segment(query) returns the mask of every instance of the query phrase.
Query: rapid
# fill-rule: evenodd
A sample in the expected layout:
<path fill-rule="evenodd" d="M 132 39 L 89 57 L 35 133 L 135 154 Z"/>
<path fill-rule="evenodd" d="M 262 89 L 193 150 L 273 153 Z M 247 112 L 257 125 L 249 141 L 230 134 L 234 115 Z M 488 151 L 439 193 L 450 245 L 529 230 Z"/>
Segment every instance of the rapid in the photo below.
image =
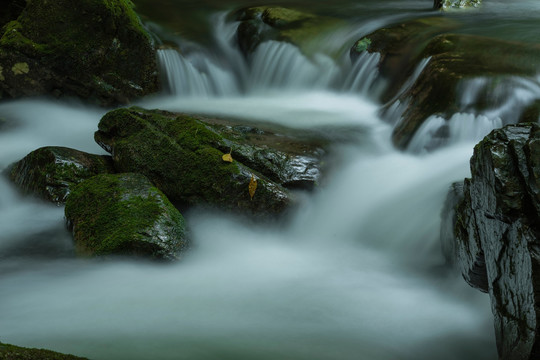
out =
<path fill-rule="evenodd" d="M 474 144 L 491 130 L 514 120 L 506 116 L 508 107 L 519 108 L 540 97 L 538 79 L 516 80 L 501 105 L 483 114 L 467 114 L 467 105 L 484 79 L 465 85 L 462 110 L 449 121 L 450 138 L 441 143 L 432 138 L 443 120 L 431 117 L 417 134 L 406 151 L 397 151 L 391 143 L 392 126 L 400 119 L 397 110 L 392 119 L 382 118 L 377 96 L 385 85 L 376 72 L 377 55 L 362 56 L 352 64 L 346 48 L 325 47 L 329 39 L 341 39 L 347 47 L 364 34 L 397 18 L 422 16 L 432 2 L 408 1 L 415 6 L 404 15 L 374 5 L 373 17 L 359 16 L 347 26 L 320 39 L 320 51 L 309 57 L 292 45 L 273 41 L 263 43 L 247 61 L 233 43 L 236 24 L 220 11 L 208 15 L 213 28 L 206 43 L 176 39 L 183 53 L 168 49 L 159 50 L 164 92 L 138 101 L 137 106 L 275 124 L 299 129 L 317 129 L 335 138 L 329 171 L 312 193 L 303 194 L 302 205 L 282 224 L 258 224 L 234 215 L 195 209 L 184 214 L 189 224 L 193 247 L 179 263 L 161 264 L 122 259 L 104 260 L 75 258 L 71 237 L 64 225 L 63 208 L 20 195 L 4 177 L 0 177 L 0 341 L 30 347 L 41 347 L 95 359 L 394 359 L 497 359 L 489 297 L 469 287 L 453 270 L 445 266 L 439 242 L 440 213 L 449 185 L 470 175 L 469 162 Z M 61 101 L 43 98 L 0 102 L 0 167 L 0 171 L 42 145 L 66 146 L 93 153 L 106 154 L 92 139 L 100 118 L 108 111 L 77 101 Z M 496 2 L 489 9 L 499 15 L 501 3 Z M 385 1 L 387 8 L 397 2 Z"/>

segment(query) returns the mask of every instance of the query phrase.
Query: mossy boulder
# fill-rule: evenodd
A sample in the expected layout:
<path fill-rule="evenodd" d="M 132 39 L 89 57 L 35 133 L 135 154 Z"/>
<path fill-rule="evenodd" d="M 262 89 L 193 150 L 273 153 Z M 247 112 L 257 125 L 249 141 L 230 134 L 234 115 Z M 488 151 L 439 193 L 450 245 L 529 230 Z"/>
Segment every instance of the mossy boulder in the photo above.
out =
<path fill-rule="evenodd" d="M 130 0 L 80 0 L 75 7 L 72 1 L 64 0 L 53 1 L 41 0 L 25 1 L 23 10 L 10 12 L 12 18 L 0 29 L 0 97 L 11 98 L 47 94 L 58 96 L 76 96 L 94 101 L 103 105 L 122 103 L 158 90 L 158 80 L 156 56 L 151 37 L 145 30 L 134 11 Z M 10 6 L 20 10 L 21 2 L 15 0 L 10 2 Z"/>
<path fill-rule="evenodd" d="M 65 214 L 68 225 L 73 234 L 76 252 L 83 256 L 123 255 L 148 257 L 154 259 L 175 260 L 186 246 L 185 224 L 182 216 L 161 191 L 154 186 L 146 177 L 140 174 L 126 173 L 122 174 L 108 174 L 98 175 L 82 182 L 74 187 L 66 202 Z"/>
<path fill-rule="evenodd" d="M 445 10 L 460 9 L 475 8 L 481 5 L 481 0 L 434 0 L 434 8 L 437 9 Z"/>
<path fill-rule="evenodd" d="M 57 204 L 63 204 L 72 187 L 84 180 L 99 174 L 115 172 L 111 156 L 95 155 L 73 149 L 62 147 L 43 147 L 32 152 L 8 169 L 8 177 L 25 193 L 34 195 Z"/>
<path fill-rule="evenodd" d="M 237 19 L 241 22 L 237 31 L 237 36 L 240 47 L 246 56 L 254 51 L 261 42 L 269 40 L 285 41 L 293 44 L 299 47 L 307 54 L 313 53 L 316 49 L 317 45 L 315 40 L 322 33 L 336 28 L 343 22 L 336 18 L 317 15 L 310 13 L 282 7 L 270 6 L 261 6 L 242 9 L 237 14 Z"/>
<path fill-rule="evenodd" d="M 229 152 L 233 144 L 204 123 L 195 117 L 156 110 L 150 111 L 138 108 L 112 110 L 102 118 L 95 136 L 97 143 L 112 154 L 115 167 L 119 172 L 139 172 L 145 175 L 173 201 L 187 205 L 204 205 L 259 214 L 278 214 L 288 208 L 291 202 L 291 194 L 279 184 L 237 160 L 229 162 L 223 160 L 223 156 Z M 252 200 L 248 189 L 252 176 L 257 180 L 257 190 Z"/>
<path fill-rule="evenodd" d="M 71 355 L 62 354 L 57 352 L 52 351 L 43 349 L 27 348 L 16 346 L 8 344 L 0 343 L 0 359 L 7 360 L 85 360 L 86 358 L 79 357 Z"/>

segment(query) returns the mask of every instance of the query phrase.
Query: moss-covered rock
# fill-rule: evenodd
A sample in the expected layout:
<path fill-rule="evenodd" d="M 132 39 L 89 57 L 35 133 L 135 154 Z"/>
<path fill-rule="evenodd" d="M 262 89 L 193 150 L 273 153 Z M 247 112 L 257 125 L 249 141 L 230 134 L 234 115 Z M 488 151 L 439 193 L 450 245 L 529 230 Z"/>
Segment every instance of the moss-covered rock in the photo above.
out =
<path fill-rule="evenodd" d="M 44 349 L 26 348 L 21 347 L 8 344 L 0 343 L 0 359 L 5 360 L 85 360 L 86 358 L 63 354 Z"/>
<path fill-rule="evenodd" d="M 183 217 L 159 189 L 153 186 L 147 178 L 139 174 L 126 173 L 124 174 L 110 174 L 98 175 L 87 180 L 74 187 L 66 202 L 65 213 L 69 228 L 73 234 L 77 253 L 83 256 L 124 255 L 131 255 L 170 260 L 176 259 L 181 251 L 186 245 L 185 226 Z"/>
<path fill-rule="evenodd" d="M 434 8 L 443 10 L 460 9 L 475 8 L 481 5 L 481 0 L 434 0 Z"/>
<path fill-rule="evenodd" d="M 241 22 L 238 28 L 237 33 L 239 44 L 243 52 L 247 55 L 254 51 L 261 42 L 269 40 L 276 40 L 289 42 L 301 48 L 305 53 L 310 54 L 314 51 L 313 46 L 317 46 L 315 41 L 320 34 L 338 27 L 343 22 L 336 18 L 321 16 L 288 8 L 267 6 L 262 6 L 243 9 L 239 11 L 237 19 Z"/>
<path fill-rule="evenodd" d="M 111 157 L 92 154 L 64 147 L 43 147 L 32 152 L 8 169 L 8 177 L 25 193 L 34 195 L 58 204 L 64 203 L 72 187 L 84 180 L 99 174 L 115 172 Z"/>
<path fill-rule="evenodd" d="M 131 99 L 156 91 L 158 87 L 157 65 L 155 53 L 151 38 L 143 28 L 130 0 L 82 0 L 77 2 L 77 6 L 73 6 L 73 2 L 66 0 L 51 1 L 43 0 L 32 0 L 24 3 L 24 8 L 20 13 L 16 12 L 11 13 L 11 18 L 0 31 L 0 96 L 14 98 L 18 97 L 45 94 L 76 96 L 93 100 L 105 105 L 123 103 Z M 21 6 L 20 1 L 14 1 L 10 4 Z"/>
<path fill-rule="evenodd" d="M 115 168 L 120 172 L 139 172 L 145 175 L 173 201 L 189 205 L 209 205 L 227 209 L 240 210 L 261 214 L 273 214 L 282 213 L 291 203 L 291 194 L 280 185 L 253 169 L 236 160 L 225 162 L 222 157 L 229 152 L 233 144 L 201 121 L 191 116 L 155 110 L 150 111 L 139 108 L 115 110 L 106 114 L 99 123 L 99 130 L 95 135 L 95 139 L 103 148 L 112 153 Z M 253 174 L 258 182 L 255 196 L 251 199 L 248 188 Z"/>

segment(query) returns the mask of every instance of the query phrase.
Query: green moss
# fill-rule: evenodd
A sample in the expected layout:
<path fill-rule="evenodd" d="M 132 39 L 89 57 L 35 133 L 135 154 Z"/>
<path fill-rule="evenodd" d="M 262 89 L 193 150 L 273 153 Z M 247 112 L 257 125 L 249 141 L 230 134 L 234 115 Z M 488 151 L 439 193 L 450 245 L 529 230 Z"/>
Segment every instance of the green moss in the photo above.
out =
<path fill-rule="evenodd" d="M 299 11 L 287 8 L 279 7 L 266 7 L 262 15 L 262 18 L 264 22 L 274 27 L 279 28 L 289 26 L 292 24 L 314 18 L 316 16 L 309 13 Z"/>
<path fill-rule="evenodd" d="M 1 343 L 0 344 L 0 359 L 7 360 L 84 360 L 85 358 L 64 354 L 43 349 L 27 348 Z"/>
<path fill-rule="evenodd" d="M 6 48 L 12 48 L 22 50 L 31 54 L 50 54 L 54 51 L 46 45 L 35 42 L 23 35 L 21 23 L 17 21 L 10 21 L 4 28 L 4 32 L 0 40 L 0 46 Z"/>
<path fill-rule="evenodd" d="M 121 172 L 139 172 L 151 179 L 153 183 L 173 200 L 190 205 L 200 204 L 217 205 L 228 208 L 236 208 L 240 202 L 249 208 L 260 208 L 272 203 L 277 207 L 276 201 L 284 207 L 288 197 L 282 188 L 276 185 L 274 196 L 268 196 L 264 202 L 249 204 L 248 186 L 252 173 L 257 173 L 237 161 L 230 163 L 222 160 L 223 155 L 229 151 L 231 143 L 199 120 L 186 115 L 180 115 L 156 110 L 152 111 L 136 108 L 115 110 L 106 114 L 100 122 L 98 131 L 95 136 L 97 142 L 113 154 L 114 166 Z"/>
<path fill-rule="evenodd" d="M 75 187 L 70 195 L 66 204 L 66 218 L 73 219 L 73 228 L 77 251 L 82 254 L 97 256 L 111 254 L 125 254 L 148 255 L 157 258 L 164 257 L 163 250 L 152 240 L 162 241 L 162 239 L 152 239 L 158 228 L 170 227 L 169 235 L 172 242 L 171 250 L 178 250 L 182 247 L 184 222 L 183 218 L 173 206 L 158 189 L 153 187 L 142 175 L 128 174 L 118 175 L 99 175 L 83 182 Z"/>
<path fill-rule="evenodd" d="M 77 8 L 73 9 L 73 2 L 66 0 L 49 1 L 45 0 L 28 1 L 24 10 L 16 21 L 12 21 L 4 27 L 4 32 L 0 39 L 0 50 L 5 51 L 7 60 L 28 57 L 37 62 L 46 74 L 36 73 L 33 86 L 31 80 L 25 86 L 34 87 L 47 79 L 46 90 L 52 86 L 48 83 L 69 77 L 69 84 L 55 85 L 61 89 L 65 87 L 84 96 L 113 97 L 109 102 L 142 95 L 157 90 L 157 68 L 154 49 L 150 35 L 144 29 L 129 0 L 81 0 L 77 2 Z M 19 83 L 11 87 L 23 86 Z M 74 81 L 80 84 L 74 85 Z"/>
<path fill-rule="evenodd" d="M 371 40 L 370 39 L 366 37 L 356 42 L 354 50 L 357 52 L 362 52 L 368 49 L 371 44 Z"/>
<path fill-rule="evenodd" d="M 43 147 L 32 152 L 13 166 L 10 172 L 10 179 L 21 189 L 23 193 L 32 194 L 50 201 L 57 203 L 63 203 L 72 186 L 84 180 L 101 173 L 110 173 L 114 171 L 112 163 L 109 157 L 91 154 L 63 147 Z"/>

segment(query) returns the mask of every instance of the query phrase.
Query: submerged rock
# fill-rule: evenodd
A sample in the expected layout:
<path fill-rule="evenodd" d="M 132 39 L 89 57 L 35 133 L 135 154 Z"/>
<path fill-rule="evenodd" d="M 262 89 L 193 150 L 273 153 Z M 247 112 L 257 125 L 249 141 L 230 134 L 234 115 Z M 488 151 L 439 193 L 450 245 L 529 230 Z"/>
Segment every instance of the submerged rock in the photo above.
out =
<path fill-rule="evenodd" d="M 0 31 L 0 98 L 15 98 L 34 95 L 51 94 L 58 96 L 75 96 L 92 100 L 104 105 L 124 103 L 131 99 L 157 91 L 158 87 L 157 65 L 155 52 L 150 35 L 145 31 L 129 0 L 80 0 L 75 8 L 72 1 L 64 0 L 51 1 L 37 0 L 23 2 L 13 0 L 8 3 L 10 19 L 4 19 L 5 25 Z"/>
<path fill-rule="evenodd" d="M 540 305 L 540 127 L 536 124 L 520 124 L 493 131 L 476 146 L 471 162 L 471 179 L 466 179 L 463 188 L 463 196 L 454 209 L 456 213 L 454 230 L 457 262 L 465 279 L 475 287 L 479 285 L 473 275 L 482 272 L 486 274 L 486 287 L 489 292 L 495 319 L 495 328 L 500 359 L 537 359 L 540 355 L 538 335 L 540 328 L 540 320 L 537 310 Z"/>
<path fill-rule="evenodd" d="M 32 194 L 57 204 L 64 203 L 72 187 L 84 180 L 99 174 L 115 172 L 111 156 L 96 155 L 64 147 L 43 147 L 32 152 L 8 169 L 8 176 L 24 193 Z"/>
<path fill-rule="evenodd" d="M 381 60 L 379 65 L 380 73 L 389 83 L 382 101 L 398 101 L 406 106 L 401 119 L 394 129 L 393 138 L 395 144 L 400 148 L 406 148 L 416 131 L 429 116 L 437 115 L 447 119 L 460 110 L 458 102 L 458 84 L 464 80 L 482 77 L 497 79 L 513 76 L 534 76 L 540 64 L 540 45 L 501 40 L 479 36 L 447 33 L 459 25 L 454 22 L 441 17 L 416 20 L 378 30 L 359 40 L 351 50 L 352 58 L 364 51 L 381 53 Z M 403 85 L 424 59 L 429 60 L 413 83 L 404 90 Z M 487 95 L 478 99 L 476 104 L 469 104 L 473 111 L 475 107 L 480 110 L 492 101 Z"/>
<path fill-rule="evenodd" d="M 0 359 L 9 360 L 85 360 L 86 358 L 79 357 L 71 355 L 63 354 L 45 349 L 25 348 L 8 344 L 0 343 Z"/>
<path fill-rule="evenodd" d="M 267 6 L 262 6 L 243 9 L 239 11 L 237 19 L 241 22 L 237 31 L 237 37 L 241 50 L 247 55 L 254 51 L 261 42 L 269 40 L 276 40 L 289 42 L 299 47 L 306 53 L 311 53 L 311 45 L 317 46 L 314 41 L 322 32 L 330 30 L 337 27 L 341 22 L 339 19 L 317 15 L 288 8 Z"/>
<path fill-rule="evenodd" d="M 77 254 L 85 256 L 121 255 L 131 255 L 170 260 L 177 259 L 181 250 L 186 246 L 185 226 L 183 217 L 159 189 L 153 186 L 144 175 L 126 173 L 98 175 L 87 180 L 74 187 L 66 202 L 65 213 L 69 228 L 73 234 Z"/>
<path fill-rule="evenodd" d="M 227 139 L 197 118 L 182 114 L 177 114 L 156 110 L 151 111 L 138 108 L 112 110 L 102 118 L 95 136 L 97 143 L 112 154 L 115 167 L 119 172 L 139 172 L 145 175 L 173 201 L 188 205 L 206 205 L 261 214 L 279 214 L 289 207 L 292 197 L 289 191 L 257 170 L 247 166 L 236 158 L 238 149 L 243 149 L 246 153 L 246 148 Z M 256 194 L 251 198 L 248 191 L 253 178 L 257 180 Z M 232 151 L 233 162 L 224 161 L 223 156 Z"/>

